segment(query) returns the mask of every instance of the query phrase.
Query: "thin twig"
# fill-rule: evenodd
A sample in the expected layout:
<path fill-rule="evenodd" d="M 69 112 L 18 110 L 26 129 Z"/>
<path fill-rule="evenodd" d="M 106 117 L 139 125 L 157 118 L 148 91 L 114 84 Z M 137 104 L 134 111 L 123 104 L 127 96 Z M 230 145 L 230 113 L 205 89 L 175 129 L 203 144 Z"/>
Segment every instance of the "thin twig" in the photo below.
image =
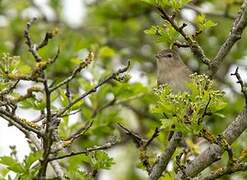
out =
<path fill-rule="evenodd" d="M 155 130 L 153 134 L 149 140 L 148 140 L 144 146 L 144 148 L 145 150 L 158 135 L 159 137 L 160 130 L 162 129 L 158 128 L 155 128 Z"/>
<path fill-rule="evenodd" d="M 229 175 L 236 172 L 241 171 L 246 171 L 247 169 L 247 163 L 243 163 L 245 162 L 241 163 L 236 163 L 231 166 L 227 166 L 223 168 L 220 168 L 210 173 L 207 177 L 203 178 L 201 178 L 199 179 L 206 180 L 214 180 L 221 177 L 221 176 L 228 175 Z"/>
<path fill-rule="evenodd" d="M 25 42 L 27 45 L 29 49 L 29 50 L 32 54 L 36 61 L 36 62 L 40 62 L 42 59 L 38 53 L 37 50 L 37 45 L 33 43 L 29 32 L 32 25 L 37 19 L 38 18 L 31 18 L 33 19 L 29 19 L 31 20 L 27 23 L 26 28 L 24 31 L 24 37 L 26 38 L 26 42 Z"/>
<path fill-rule="evenodd" d="M 137 147 L 141 147 L 146 140 L 145 140 L 140 136 L 134 132 L 133 132 L 119 123 L 116 124 L 127 134 L 125 135 L 127 135 L 131 137 L 137 146 Z"/>
<path fill-rule="evenodd" d="M 70 137 L 63 141 L 69 141 L 70 143 L 70 144 L 74 142 L 74 141 L 80 137 L 81 137 L 86 134 L 86 133 L 92 126 L 94 122 L 94 120 L 93 120 L 87 124 L 83 127 L 79 129 L 76 133 L 72 134 Z"/>
<path fill-rule="evenodd" d="M 18 84 L 20 80 L 17 80 L 16 82 L 6 89 L 4 89 L 4 90 L 0 92 L 0 96 L 2 96 L 10 93 L 15 89 Z"/>
<path fill-rule="evenodd" d="M 156 9 L 160 12 L 160 16 L 165 20 L 169 22 L 176 31 L 182 35 L 185 40 L 186 40 L 188 45 L 190 46 L 191 50 L 195 56 L 201 60 L 204 64 L 209 65 L 210 60 L 207 58 L 203 50 L 198 43 L 198 42 L 193 39 L 185 33 L 183 29 L 186 25 L 184 22 L 180 27 L 175 21 L 175 20 L 174 16 L 169 16 L 165 10 L 161 7 L 156 7 Z"/>
<path fill-rule="evenodd" d="M 50 88 L 51 93 L 52 92 L 64 85 L 68 84 L 69 82 L 75 78 L 77 74 L 81 72 L 81 70 L 85 68 L 92 62 L 94 58 L 94 54 L 91 52 L 90 52 L 85 60 L 80 63 L 73 71 L 71 75 L 67 78 L 53 87 Z"/>
<path fill-rule="evenodd" d="M 84 93 L 80 96 L 74 100 L 70 103 L 64 108 L 59 112 L 55 115 L 58 117 L 61 117 L 64 113 L 77 103 L 89 95 L 96 92 L 99 87 L 100 87 L 111 80 L 112 80 L 117 76 L 120 74 L 121 74 L 127 71 L 130 65 L 130 63 L 128 60 L 128 65 L 121 69 L 120 69 L 115 73 L 113 73 L 105 79 L 97 84 L 97 85 L 92 88 L 88 91 Z"/>
<path fill-rule="evenodd" d="M 87 148 L 83 151 L 77 152 L 73 152 L 69 154 L 64 155 L 52 158 L 49 158 L 49 162 L 56 160 L 58 160 L 74 156 L 83 154 L 87 154 L 91 152 L 102 150 L 105 150 L 111 148 L 115 145 L 121 142 L 115 141 L 113 142 L 109 142 L 103 145 L 99 146 L 91 147 L 92 148 Z"/>
<path fill-rule="evenodd" d="M 232 76 L 236 76 L 237 80 L 238 80 L 237 83 L 239 83 L 241 87 L 241 92 L 243 93 L 245 101 L 245 105 L 247 108 L 247 89 L 238 71 L 239 69 L 239 67 L 237 67 L 234 73 L 231 73 Z"/>

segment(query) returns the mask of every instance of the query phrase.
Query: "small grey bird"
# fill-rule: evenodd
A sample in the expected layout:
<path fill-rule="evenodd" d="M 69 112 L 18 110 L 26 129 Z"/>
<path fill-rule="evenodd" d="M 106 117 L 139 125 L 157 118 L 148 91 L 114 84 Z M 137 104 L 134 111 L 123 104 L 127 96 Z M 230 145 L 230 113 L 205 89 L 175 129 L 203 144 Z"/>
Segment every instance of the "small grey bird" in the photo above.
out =
<path fill-rule="evenodd" d="M 187 91 L 186 84 L 189 80 L 189 76 L 193 73 L 189 69 L 183 62 L 179 55 L 175 50 L 169 49 L 165 49 L 160 52 L 156 55 L 157 61 L 157 82 L 158 86 L 164 84 L 169 84 L 174 92 L 183 91 Z M 174 133 L 174 131 L 170 131 L 168 134 L 168 139 L 169 141 L 172 137 Z M 175 125 L 172 125 L 171 129 L 175 128 Z"/>
<path fill-rule="evenodd" d="M 183 62 L 179 55 L 175 50 L 169 49 L 165 49 L 160 52 L 156 55 L 157 61 L 157 81 L 158 85 L 166 84 L 166 83 L 170 85 L 174 92 L 182 91 L 186 91 L 187 90 L 186 85 L 187 81 L 189 81 L 189 75 L 193 73 L 189 70 L 189 69 Z"/>

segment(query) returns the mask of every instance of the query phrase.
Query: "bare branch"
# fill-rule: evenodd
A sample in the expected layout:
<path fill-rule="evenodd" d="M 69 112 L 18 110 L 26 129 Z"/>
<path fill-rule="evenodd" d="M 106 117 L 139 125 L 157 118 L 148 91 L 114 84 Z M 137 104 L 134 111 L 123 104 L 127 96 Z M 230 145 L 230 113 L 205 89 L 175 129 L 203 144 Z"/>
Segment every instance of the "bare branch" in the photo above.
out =
<path fill-rule="evenodd" d="M 194 177 L 199 173 L 209 166 L 214 162 L 220 159 L 222 154 L 224 151 L 223 147 L 215 144 L 213 144 L 192 161 L 187 166 L 184 170 L 184 171 L 187 175 L 185 176 Z M 223 133 L 223 136 L 229 145 L 233 143 L 245 130 L 247 127 L 247 109 L 244 109 L 231 124 L 227 127 Z M 183 175 L 180 171 L 176 176 L 176 180 L 178 180 L 183 179 Z"/>
<path fill-rule="evenodd" d="M 205 180 L 214 180 L 221 177 L 221 176 L 228 175 L 229 175 L 236 172 L 241 171 L 246 171 L 247 169 L 247 163 L 236 163 L 230 166 L 227 166 L 223 168 L 220 168 L 212 172 L 208 176 L 204 178 L 200 178 L 200 179 Z"/>
<path fill-rule="evenodd" d="M 237 76 L 236 77 L 238 81 L 236 82 L 239 83 L 241 87 L 241 92 L 243 93 L 245 101 L 245 105 L 247 108 L 247 90 L 245 85 L 239 73 L 238 72 L 239 67 L 237 67 L 234 73 L 230 74 L 233 76 Z"/>
<path fill-rule="evenodd" d="M 25 42 L 27 45 L 29 49 L 29 50 L 33 56 L 35 58 L 36 62 L 40 62 L 42 59 L 38 53 L 37 50 L 37 45 L 33 43 L 29 32 L 32 25 L 37 19 L 38 18 L 33 18 L 27 23 L 26 28 L 24 31 L 24 37 L 26 38 L 26 42 Z"/>
<path fill-rule="evenodd" d="M 138 148 L 141 147 L 146 140 L 137 134 L 138 133 L 133 132 L 119 123 L 118 122 L 118 126 L 123 130 L 126 135 L 130 136 Z"/>
<path fill-rule="evenodd" d="M 78 66 L 79 67 L 76 67 L 70 76 L 61 82 L 59 83 L 55 86 L 50 89 L 51 93 L 52 92 L 62 86 L 67 84 L 76 77 L 77 74 L 81 72 L 81 70 L 85 68 L 92 62 L 94 58 L 94 54 L 91 52 L 90 52 L 84 61 L 81 62 Z"/>
<path fill-rule="evenodd" d="M 84 93 L 79 97 L 74 100 L 70 103 L 69 104 L 69 105 L 64 108 L 59 112 L 55 115 L 58 117 L 62 116 L 62 115 L 74 105 L 83 99 L 87 96 L 91 94 L 96 92 L 99 87 L 100 87 L 111 80 L 115 79 L 118 75 L 123 73 L 127 71 L 130 66 L 130 62 L 128 60 L 128 65 L 121 69 L 120 69 L 115 73 L 113 73 L 105 79 L 97 84 L 97 85 L 92 88 L 88 91 Z"/>
<path fill-rule="evenodd" d="M 77 152 L 73 152 L 69 154 L 64 155 L 52 158 L 49 158 L 49 162 L 56 160 L 62 159 L 74 156 L 83 154 L 87 154 L 91 152 L 102 150 L 105 150 L 111 148 L 115 145 L 119 143 L 118 141 L 112 141 L 114 142 L 109 142 L 100 146 L 90 147 L 92 148 L 87 148 L 83 151 Z"/>
<path fill-rule="evenodd" d="M 180 142 L 182 137 L 182 134 L 178 132 L 176 132 L 170 141 L 167 148 L 165 150 L 160 156 L 157 160 L 153 166 L 151 170 L 150 177 L 150 179 L 155 180 L 159 179 L 159 178 L 165 170 L 171 158 Z"/>
<path fill-rule="evenodd" d="M 241 39 L 241 36 L 244 30 L 247 25 L 247 0 L 245 0 L 242 5 L 240 10 L 233 24 L 231 31 L 229 35 L 226 39 L 224 43 L 219 50 L 212 62 L 210 62 L 210 72 L 213 76 L 216 73 L 220 65 L 223 63 L 224 59 L 230 51 L 234 44 L 240 39 Z"/>
<path fill-rule="evenodd" d="M 39 136 L 42 136 L 42 133 L 40 132 L 40 128 L 37 124 L 27 121 L 26 119 L 20 118 L 14 115 L 13 114 L 6 111 L 1 108 L 0 109 L 0 116 L 7 120 L 12 124 L 16 126 L 17 124 L 18 126 L 16 127 L 20 127 L 20 126 L 25 129 L 31 131 L 35 133 Z"/>
<path fill-rule="evenodd" d="M 160 130 L 162 129 L 158 128 L 155 128 L 155 130 L 153 134 L 149 140 L 145 143 L 144 148 L 145 150 L 158 135 L 159 137 Z"/>
<path fill-rule="evenodd" d="M 48 44 L 49 40 L 52 39 L 57 32 L 56 28 L 54 31 L 50 32 L 46 32 L 44 39 L 43 39 L 37 47 L 37 51 L 38 50 L 44 47 Z"/>

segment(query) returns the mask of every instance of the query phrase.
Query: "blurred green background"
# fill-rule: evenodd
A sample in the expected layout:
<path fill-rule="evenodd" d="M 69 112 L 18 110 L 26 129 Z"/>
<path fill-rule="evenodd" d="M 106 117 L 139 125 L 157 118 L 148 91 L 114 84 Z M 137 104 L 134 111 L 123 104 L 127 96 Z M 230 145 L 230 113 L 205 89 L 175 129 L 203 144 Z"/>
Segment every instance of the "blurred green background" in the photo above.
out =
<path fill-rule="evenodd" d="M 149 112 L 150 106 L 155 100 L 152 94 L 152 88 L 156 87 L 156 73 L 155 54 L 162 49 L 170 46 L 164 41 L 159 41 L 143 32 L 153 25 L 159 25 L 165 22 L 159 16 L 158 12 L 147 4 L 139 0 L 98 0 L 64 1 L 54 0 L 46 1 L 0 0 L 0 53 L 7 53 L 21 57 L 21 71 L 25 72 L 32 68 L 34 61 L 24 42 L 23 32 L 29 18 L 37 16 L 38 20 L 31 29 L 31 34 L 34 41 L 38 43 L 44 36 L 45 32 L 54 30 L 58 31 L 57 36 L 44 48 L 40 52 L 43 58 L 50 58 L 54 56 L 58 47 L 62 50 L 56 63 L 49 67 L 47 72 L 50 79 L 60 81 L 69 75 L 73 69 L 87 54 L 91 49 L 95 54 L 95 60 L 92 65 L 81 73 L 81 77 L 71 83 L 71 91 L 77 95 L 91 87 L 106 75 L 126 64 L 128 59 L 132 62 L 129 72 L 130 78 L 128 82 L 113 82 L 101 87 L 99 91 L 82 102 L 79 116 L 65 117 L 59 128 L 61 137 L 66 138 L 84 124 L 94 118 L 94 125 L 89 131 L 73 148 L 80 150 L 80 146 L 87 147 L 97 144 L 101 144 L 107 140 L 123 136 L 116 127 L 116 122 L 120 122 L 130 129 L 145 137 L 150 137 L 156 127 L 160 126 L 159 118 Z M 240 66 L 240 73 L 247 81 L 247 54 L 246 47 L 247 37 L 245 32 L 240 40 L 233 48 L 225 60 L 219 71 L 216 79 L 219 89 L 224 90 L 226 94 L 225 99 L 228 105 L 217 115 L 211 116 L 206 122 L 209 128 L 216 134 L 221 133 L 243 108 L 244 102 L 238 85 L 230 74 L 234 72 L 236 66 Z M 142 179 L 147 178 L 146 173 L 140 169 L 135 168 L 138 163 L 138 151 L 132 141 L 128 141 L 124 144 L 110 151 L 110 156 L 114 157 L 114 164 L 111 170 L 100 171 L 98 175 L 100 179 Z M 213 58 L 229 33 L 233 19 L 228 17 L 218 16 L 206 12 L 205 17 L 218 24 L 200 34 L 197 39 L 209 58 Z M 229 0 L 197 0 L 193 2 L 195 6 L 200 7 L 203 11 L 217 13 L 224 13 L 227 8 L 230 15 L 235 16 L 239 8 L 239 1 Z M 194 57 L 188 48 L 179 48 L 178 50 L 186 64 L 194 71 L 200 73 L 206 72 L 207 67 Z M 198 14 L 189 8 L 184 8 L 179 15 L 179 20 L 189 24 L 185 29 L 189 34 L 194 32 Z M 87 157 L 81 159 L 77 158 L 71 158 L 63 165 L 69 167 L 68 173 L 72 179 L 80 179 L 83 175 L 76 173 L 81 163 L 92 164 Z M 165 148 L 167 131 L 163 130 L 154 143 L 154 153 Z M 232 145 L 236 157 L 246 145 L 246 132 Z M 94 115 L 96 110 L 114 100 L 118 103 Z M 54 95 L 54 103 L 59 99 L 63 103 L 64 92 L 62 91 Z M 247 173 L 238 173 L 238 178 L 247 178 Z M 26 102 L 24 109 L 29 112 L 31 105 Z M 163 179 L 168 179 L 174 177 L 174 171 L 168 176 Z M 105 163 L 102 168 L 109 169 Z M 112 162 L 107 158 L 107 162 Z M 225 161 L 221 161 L 217 166 Z"/>

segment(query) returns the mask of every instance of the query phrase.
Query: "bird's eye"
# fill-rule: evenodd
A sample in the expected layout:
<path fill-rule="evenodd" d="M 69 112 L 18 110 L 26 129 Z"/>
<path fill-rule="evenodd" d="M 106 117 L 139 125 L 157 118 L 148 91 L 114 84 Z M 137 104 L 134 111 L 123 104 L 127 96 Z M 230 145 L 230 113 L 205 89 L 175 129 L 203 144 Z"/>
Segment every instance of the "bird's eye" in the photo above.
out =
<path fill-rule="evenodd" d="M 172 56 L 172 54 L 170 53 L 166 55 L 168 56 L 166 57 L 171 58 Z"/>

